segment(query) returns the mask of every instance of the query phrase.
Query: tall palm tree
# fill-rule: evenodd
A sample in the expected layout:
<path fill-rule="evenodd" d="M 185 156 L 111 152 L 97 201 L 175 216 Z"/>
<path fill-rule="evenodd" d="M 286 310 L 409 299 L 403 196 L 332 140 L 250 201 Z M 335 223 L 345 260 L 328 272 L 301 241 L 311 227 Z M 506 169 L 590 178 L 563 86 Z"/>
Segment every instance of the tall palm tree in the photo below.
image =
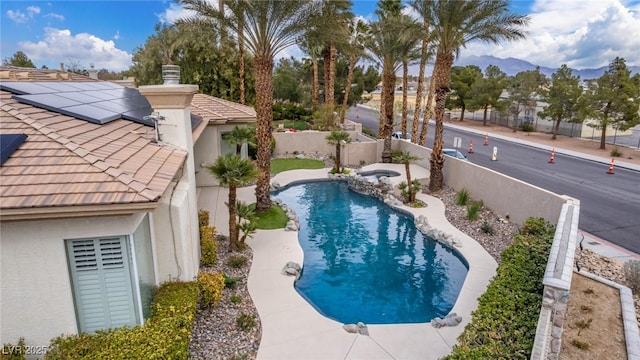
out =
<path fill-rule="evenodd" d="M 312 66 L 312 82 L 311 101 L 313 106 L 317 106 L 319 102 L 319 65 L 318 58 L 320 55 L 322 50 L 322 46 L 314 42 L 315 40 L 311 36 L 312 32 L 307 32 L 304 39 L 299 43 L 299 46 L 303 52 L 309 55 L 309 60 Z"/>
<path fill-rule="evenodd" d="M 408 186 L 407 187 L 408 193 L 407 202 L 411 202 L 415 201 L 415 197 L 416 193 L 413 191 L 412 182 L 410 171 L 410 165 L 412 162 L 422 159 L 418 157 L 413 155 L 408 151 L 403 151 L 393 157 L 393 160 L 398 163 L 401 163 L 405 165 L 405 172 Z"/>
<path fill-rule="evenodd" d="M 360 58 L 365 55 L 365 49 L 364 45 L 370 29 L 369 25 L 360 19 L 359 19 L 350 24 L 350 29 L 351 37 L 349 46 L 346 52 L 349 57 L 349 66 L 347 80 L 345 86 L 345 92 L 343 102 L 343 107 L 345 111 L 341 112 L 340 122 L 344 124 L 345 115 L 348 104 L 348 100 L 354 76 L 355 65 Z"/>
<path fill-rule="evenodd" d="M 243 144 L 246 143 L 251 146 L 255 146 L 254 141 L 255 136 L 254 131 L 250 128 L 245 126 L 241 127 L 236 125 L 230 132 L 223 134 L 223 141 L 224 140 L 231 145 L 236 145 L 236 154 L 240 156 L 241 154 L 241 149 Z"/>
<path fill-rule="evenodd" d="M 343 166 L 341 169 L 341 147 L 348 143 L 352 142 L 350 136 L 347 132 L 340 130 L 333 130 L 326 138 L 327 142 L 331 145 L 335 145 L 336 149 L 335 160 L 336 165 L 335 168 L 335 173 L 342 173 L 344 170 Z"/>
<path fill-rule="evenodd" d="M 412 18 L 406 15 L 403 15 L 399 17 L 400 26 L 405 29 L 402 36 L 398 38 L 402 60 L 402 85 L 403 89 L 402 94 L 402 103 L 401 126 L 402 137 L 406 139 L 407 131 L 407 107 L 408 103 L 407 99 L 408 95 L 408 69 L 409 65 L 415 63 L 413 62 L 421 57 L 421 49 L 417 47 L 418 43 L 420 40 L 420 29 Z"/>
<path fill-rule="evenodd" d="M 433 35 L 437 44 L 437 48 L 433 79 L 435 88 L 435 116 L 436 124 L 433 147 L 430 162 L 430 182 L 429 187 L 431 191 L 436 191 L 441 189 L 443 185 L 443 173 L 444 157 L 442 152 L 443 144 L 443 123 L 446 97 L 449 91 L 450 75 L 451 69 L 454 59 L 458 54 L 460 48 L 475 40 L 480 40 L 493 43 L 498 43 L 502 40 L 512 40 L 524 38 L 524 33 L 522 29 L 530 19 L 526 16 L 509 13 L 508 0 L 470 0 L 466 1 L 452 0 L 429 1 L 425 0 L 429 9 Z"/>
<path fill-rule="evenodd" d="M 352 0 L 320 0 L 319 3 L 321 10 L 316 20 L 316 29 L 321 31 L 316 35 L 324 46 L 322 52 L 324 62 L 325 98 L 325 104 L 332 107 L 335 101 L 334 96 L 337 48 L 348 44 L 349 36 L 349 24 L 351 24 L 354 16 L 350 10 L 352 6 Z"/>
<path fill-rule="evenodd" d="M 257 169 L 252 161 L 248 159 L 241 159 L 240 156 L 233 154 L 227 154 L 217 158 L 215 163 L 207 168 L 210 173 L 219 181 L 221 186 L 228 187 L 229 191 L 228 201 L 227 205 L 229 210 L 229 246 L 231 251 L 239 249 L 237 221 L 236 217 L 237 203 L 237 188 L 246 185 L 255 179 L 258 173 Z"/>
<path fill-rule="evenodd" d="M 418 77 L 418 82 L 416 90 L 416 101 L 414 111 L 413 123 L 411 141 L 414 143 L 418 143 L 419 120 L 422 114 L 422 100 L 424 89 L 424 83 L 426 67 L 427 62 L 433 57 L 434 51 L 430 37 L 430 33 L 429 29 L 432 21 L 430 17 L 429 4 L 434 0 L 422 1 L 413 0 L 409 2 L 410 6 L 422 21 L 420 25 L 422 47 L 421 48 L 420 61 Z M 421 134 L 420 139 L 423 141 L 419 144 L 423 146 L 426 140 L 429 116 L 424 115 L 423 130 L 424 135 Z M 428 114 L 428 110 L 425 112 Z"/>
<path fill-rule="evenodd" d="M 256 212 L 265 212 L 271 207 L 270 190 L 270 160 L 271 156 L 270 147 L 272 137 L 273 67 L 274 57 L 282 50 L 294 44 L 307 27 L 307 23 L 318 13 L 316 3 L 302 0 L 226 0 L 225 5 L 234 16 L 227 17 L 207 0 L 182 0 L 186 9 L 195 11 L 201 17 L 212 20 L 214 24 L 221 24 L 236 37 L 241 36 L 248 51 L 254 55 L 257 126 L 257 143 L 258 147 L 257 162 L 259 172 L 256 188 Z"/>

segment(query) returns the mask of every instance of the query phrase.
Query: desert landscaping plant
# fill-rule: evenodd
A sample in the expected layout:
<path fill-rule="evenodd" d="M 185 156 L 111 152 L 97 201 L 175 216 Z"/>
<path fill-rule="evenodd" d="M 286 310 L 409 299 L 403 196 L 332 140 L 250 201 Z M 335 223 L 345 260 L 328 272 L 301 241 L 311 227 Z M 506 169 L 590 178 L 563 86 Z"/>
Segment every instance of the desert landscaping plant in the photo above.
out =
<path fill-rule="evenodd" d="M 256 324 L 255 319 L 250 315 L 243 313 L 241 314 L 240 314 L 236 320 L 236 322 L 239 328 L 244 331 L 248 331 L 257 325 Z"/>
<path fill-rule="evenodd" d="M 415 161 L 422 159 L 413 155 L 408 151 L 403 151 L 392 157 L 393 161 L 397 163 L 402 163 L 405 167 L 406 180 L 406 184 L 412 184 L 406 187 L 407 191 L 407 195 L 405 198 L 407 203 L 411 203 L 415 201 L 416 190 L 417 188 L 418 192 L 422 185 L 416 186 L 411 178 L 410 168 L 410 164 Z"/>
<path fill-rule="evenodd" d="M 467 207 L 467 219 L 471 221 L 474 221 L 478 219 L 479 213 L 483 206 L 483 202 L 481 200 L 479 201 L 474 201 L 470 204 Z"/>
<path fill-rule="evenodd" d="M 461 188 L 456 194 L 456 204 L 460 206 L 462 206 L 466 205 L 470 198 L 470 196 L 469 191 L 465 188 Z"/>
<path fill-rule="evenodd" d="M 331 145 L 335 145 L 335 168 L 332 170 L 336 173 L 343 173 L 345 167 L 341 166 L 341 151 L 342 147 L 351 142 L 350 134 L 341 130 L 333 130 L 326 138 L 327 142 Z"/>

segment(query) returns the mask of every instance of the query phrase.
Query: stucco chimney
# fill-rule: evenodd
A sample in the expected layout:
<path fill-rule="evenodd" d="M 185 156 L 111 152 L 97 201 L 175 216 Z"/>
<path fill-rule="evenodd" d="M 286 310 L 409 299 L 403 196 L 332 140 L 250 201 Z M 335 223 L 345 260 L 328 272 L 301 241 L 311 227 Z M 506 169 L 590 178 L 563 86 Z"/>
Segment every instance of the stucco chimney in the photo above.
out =
<path fill-rule="evenodd" d="M 98 79 L 98 72 L 95 68 L 94 63 L 90 64 L 90 68 L 88 71 L 89 77 L 92 79 Z"/>

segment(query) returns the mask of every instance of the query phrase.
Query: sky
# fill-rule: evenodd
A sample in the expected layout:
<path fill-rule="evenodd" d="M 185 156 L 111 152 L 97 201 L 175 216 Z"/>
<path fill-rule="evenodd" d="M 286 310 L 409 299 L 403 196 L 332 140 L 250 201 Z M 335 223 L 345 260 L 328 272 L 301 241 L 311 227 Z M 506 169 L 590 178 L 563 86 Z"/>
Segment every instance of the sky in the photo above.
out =
<path fill-rule="evenodd" d="M 173 1 L 149 0 L 74 1 L 64 0 L 38 1 L 22 0 L 18 1 L 2 0 L 0 4 L 0 58 L 5 59 L 12 57 L 17 51 L 22 51 L 39 67 L 58 68 L 60 63 L 87 68 L 92 64 L 99 69 L 105 68 L 115 72 L 128 69 L 136 49 L 143 46 L 147 38 L 155 33 L 155 25 L 162 23 L 169 24 L 185 14 L 184 10 Z M 640 0 L 512 0 L 510 8 L 514 13 L 530 15 L 526 39 L 494 45 L 474 41 L 460 51 L 460 57 L 490 55 L 503 58 L 512 57 L 528 61 L 537 65 L 556 68 L 564 64 L 576 69 L 604 67 L 617 56 L 625 58 L 627 65 L 640 66 Z M 376 0 L 354 0 L 353 13 L 369 21 L 375 20 Z M 278 57 L 299 57 L 303 55 L 295 46 L 280 53 Z"/>

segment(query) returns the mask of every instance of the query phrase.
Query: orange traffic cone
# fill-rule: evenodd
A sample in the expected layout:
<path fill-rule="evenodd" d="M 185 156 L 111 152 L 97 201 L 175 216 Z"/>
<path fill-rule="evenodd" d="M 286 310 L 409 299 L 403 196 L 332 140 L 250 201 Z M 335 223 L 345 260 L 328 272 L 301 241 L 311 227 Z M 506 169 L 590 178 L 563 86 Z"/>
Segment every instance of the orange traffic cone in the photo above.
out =
<path fill-rule="evenodd" d="M 614 158 L 612 158 L 609 169 L 607 173 L 608 174 L 614 174 L 613 167 L 614 169 Z"/>
<path fill-rule="evenodd" d="M 554 160 L 555 150 L 553 147 L 551 153 L 549 163 L 554 164 L 555 162 Z"/>
<path fill-rule="evenodd" d="M 468 152 L 468 153 L 472 154 L 470 153 L 474 153 L 473 148 L 473 143 L 471 139 L 470 141 L 470 146 Z"/>
<path fill-rule="evenodd" d="M 487 146 L 489 145 L 488 132 L 487 134 L 486 132 L 484 141 L 483 146 Z"/>

